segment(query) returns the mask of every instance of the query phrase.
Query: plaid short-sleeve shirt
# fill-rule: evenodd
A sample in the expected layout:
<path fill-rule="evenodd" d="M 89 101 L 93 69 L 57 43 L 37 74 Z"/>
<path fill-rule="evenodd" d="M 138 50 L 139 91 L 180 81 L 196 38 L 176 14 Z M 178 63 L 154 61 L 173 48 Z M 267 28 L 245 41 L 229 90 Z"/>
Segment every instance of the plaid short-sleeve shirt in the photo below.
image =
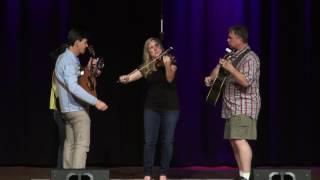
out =
<path fill-rule="evenodd" d="M 260 65 L 260 61 L 258 56 L 252 51 L 248 52 L 239 62 L 236 67 L 245 77 L 249 83 L 249 87 L 243 87 L 237 83 L 233 76 L 230 74 L 225 83 L 225 86 L 223 94 L 222 113 L 222 118 L 228 119 L 235 115 L 241 115 L 239 114 L 247 115 L 257 120 L 261 105 L 259 89 Z M 236 56 L 239 56 L 242 52 L 246 51 L 246 50 L 251 47 L 247 47 L 235 53 Z"/>

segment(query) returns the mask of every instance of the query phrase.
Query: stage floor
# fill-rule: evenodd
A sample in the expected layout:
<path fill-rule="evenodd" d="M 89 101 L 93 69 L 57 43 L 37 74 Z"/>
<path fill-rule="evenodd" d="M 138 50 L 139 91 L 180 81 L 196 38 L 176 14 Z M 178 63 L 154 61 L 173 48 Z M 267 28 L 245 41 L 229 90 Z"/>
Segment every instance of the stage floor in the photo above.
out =
<path fill-rule="evenodd" d="M 237 169 L 229 167 L 205 167 L 194 166 L 190 167 L 171 168 L 168 174 L 169 179 L 173 179 L 196 180 L 230 180 L 238 174 Z M 49 180 L 52 168 L 44 167 L 24 167 L 20 166 L 18 167 L 0 167 L 0 180 Z M 88 167 L 88 169 L 110 169 L 110 180 L 134 179 L 139 180 L 143 178 L 143 167 L 114 167 L 110 168 L 104 167 Z M 290 169 L 292 168 L 297 169 L 310 169 L 312 176 L 312 180 L 320 180 L 320 167 L 280 167 Z M 158 172 L 158 168 L 155 168 L 155 175 Z M 272 167 L 258 167 L 261 168 L 270 168 Z M 278 168 L 272 168 L 273 169 L 277 169 Z"/>

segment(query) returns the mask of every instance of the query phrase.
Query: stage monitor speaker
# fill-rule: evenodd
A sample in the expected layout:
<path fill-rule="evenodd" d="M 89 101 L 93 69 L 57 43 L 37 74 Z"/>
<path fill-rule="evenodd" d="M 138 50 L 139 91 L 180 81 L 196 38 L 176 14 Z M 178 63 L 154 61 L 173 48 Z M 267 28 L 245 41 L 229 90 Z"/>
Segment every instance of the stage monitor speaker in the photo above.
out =
<path fill-rule="evenodd" d="M 311 180 L 311 170 L 309 169 L 275 169 L 272 168 L 268 169 L 255 169 L 253 170 L 254 180 Z"/>
<path fill-rule="evenodd" d="M 52 169 L 51 172 L 50 180 L 109 180 L 109 170 L 99 169 Z"/>

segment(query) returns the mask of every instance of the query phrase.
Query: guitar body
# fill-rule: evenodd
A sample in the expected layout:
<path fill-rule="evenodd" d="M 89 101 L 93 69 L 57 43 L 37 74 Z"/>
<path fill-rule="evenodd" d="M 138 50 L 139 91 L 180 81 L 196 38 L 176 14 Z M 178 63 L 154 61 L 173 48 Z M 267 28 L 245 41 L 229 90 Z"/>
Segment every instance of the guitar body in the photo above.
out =
<path fill-rule="evenodd" d="M 217 102 L 219 98 L 225 82 L 228 75 L 228 73 L 222 68 L 220 68 L 219 73 L 215 80 L 214 80 L 210 89 L 207 95 L 206 100 L 208 102 L 212 104 L 216 105 Z"/>
<path fill-rule="evenodd" d="M 220 67 L 218 75 L 214 81 L 209 91 L 207 96 L 206 101 L 212 104 L 216 105 L 222 90 L 224 88 L 224 84 L 229 74 L 225 69 L 221 68 Z M 232 61 L 233 66 L 236 67 L 237 65 L 240 61 L 246 54 L 250 52 L 250 48 L 248 48 Z M 232 56 L 233 56 L 232 54 L 228 54 L 228 55 L 224 57 L 224 59 L 231 60 Z"/>
<path fill-rule="evenodd" d="M 87 92 L 96 97 L 97 97 L 96 88 L 96 78 L 95 78 L 87 67 L 85 67 L 83 71 L 83 74 L 79 77 L 78 81 L 81 87 L 85 89 Z"/>

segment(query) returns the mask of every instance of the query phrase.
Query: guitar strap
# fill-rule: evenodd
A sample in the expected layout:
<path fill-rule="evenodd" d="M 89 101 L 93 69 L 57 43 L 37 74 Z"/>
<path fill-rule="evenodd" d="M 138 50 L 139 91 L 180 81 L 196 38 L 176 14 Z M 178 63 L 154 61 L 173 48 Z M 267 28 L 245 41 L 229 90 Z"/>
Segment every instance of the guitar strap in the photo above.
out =
<path fill-rule="evenodd" d="M 243 52 L 241 53 L 235 58 L 236 59 L 232 61 L 233 66 L 236 68 L 237 68 L 237 66 L 244 56 L 250 52 L 251 50 L 252 49 L 248 48 Z M 222 89 L 226 88 L 225 87 L 224 83 Z"/>
<path fill-rule="evenodd" d="M 56 81 L 57 82 L 66 90 L 70 92 L 64 83 L 59 79 L 57 77 L 55 73 L 55 68 L 53 72 L 53 77 Z"/>
<path fill-rule="evenodd" d="M 71 94 L 73 94 L 71 92 L 63 82 L 56 76 L 55 70 L 54 68 L 53 74 L 53 78 L 55 78 L 56 82 L 59 84 L 67 91 Z M 81 105 L 82 103 L 84 107 L 86 107 L 88 104 L 87 103 L 83 101 L 78 98 L 77 99 L 81 100 L 79 102 Z M 85 108 L 86 110 L 87 112 L 88 110 L 89 109 Z"/>
<path fill-rule="evenodd" d="M 249 48 L 245 50 L 245 51 L 238 55 L 234 61 L 232 61 L 233 66 L 236 67 L 237 67 L 238 64 L 244 56 L 250 52 L 252 50 Z"/>

